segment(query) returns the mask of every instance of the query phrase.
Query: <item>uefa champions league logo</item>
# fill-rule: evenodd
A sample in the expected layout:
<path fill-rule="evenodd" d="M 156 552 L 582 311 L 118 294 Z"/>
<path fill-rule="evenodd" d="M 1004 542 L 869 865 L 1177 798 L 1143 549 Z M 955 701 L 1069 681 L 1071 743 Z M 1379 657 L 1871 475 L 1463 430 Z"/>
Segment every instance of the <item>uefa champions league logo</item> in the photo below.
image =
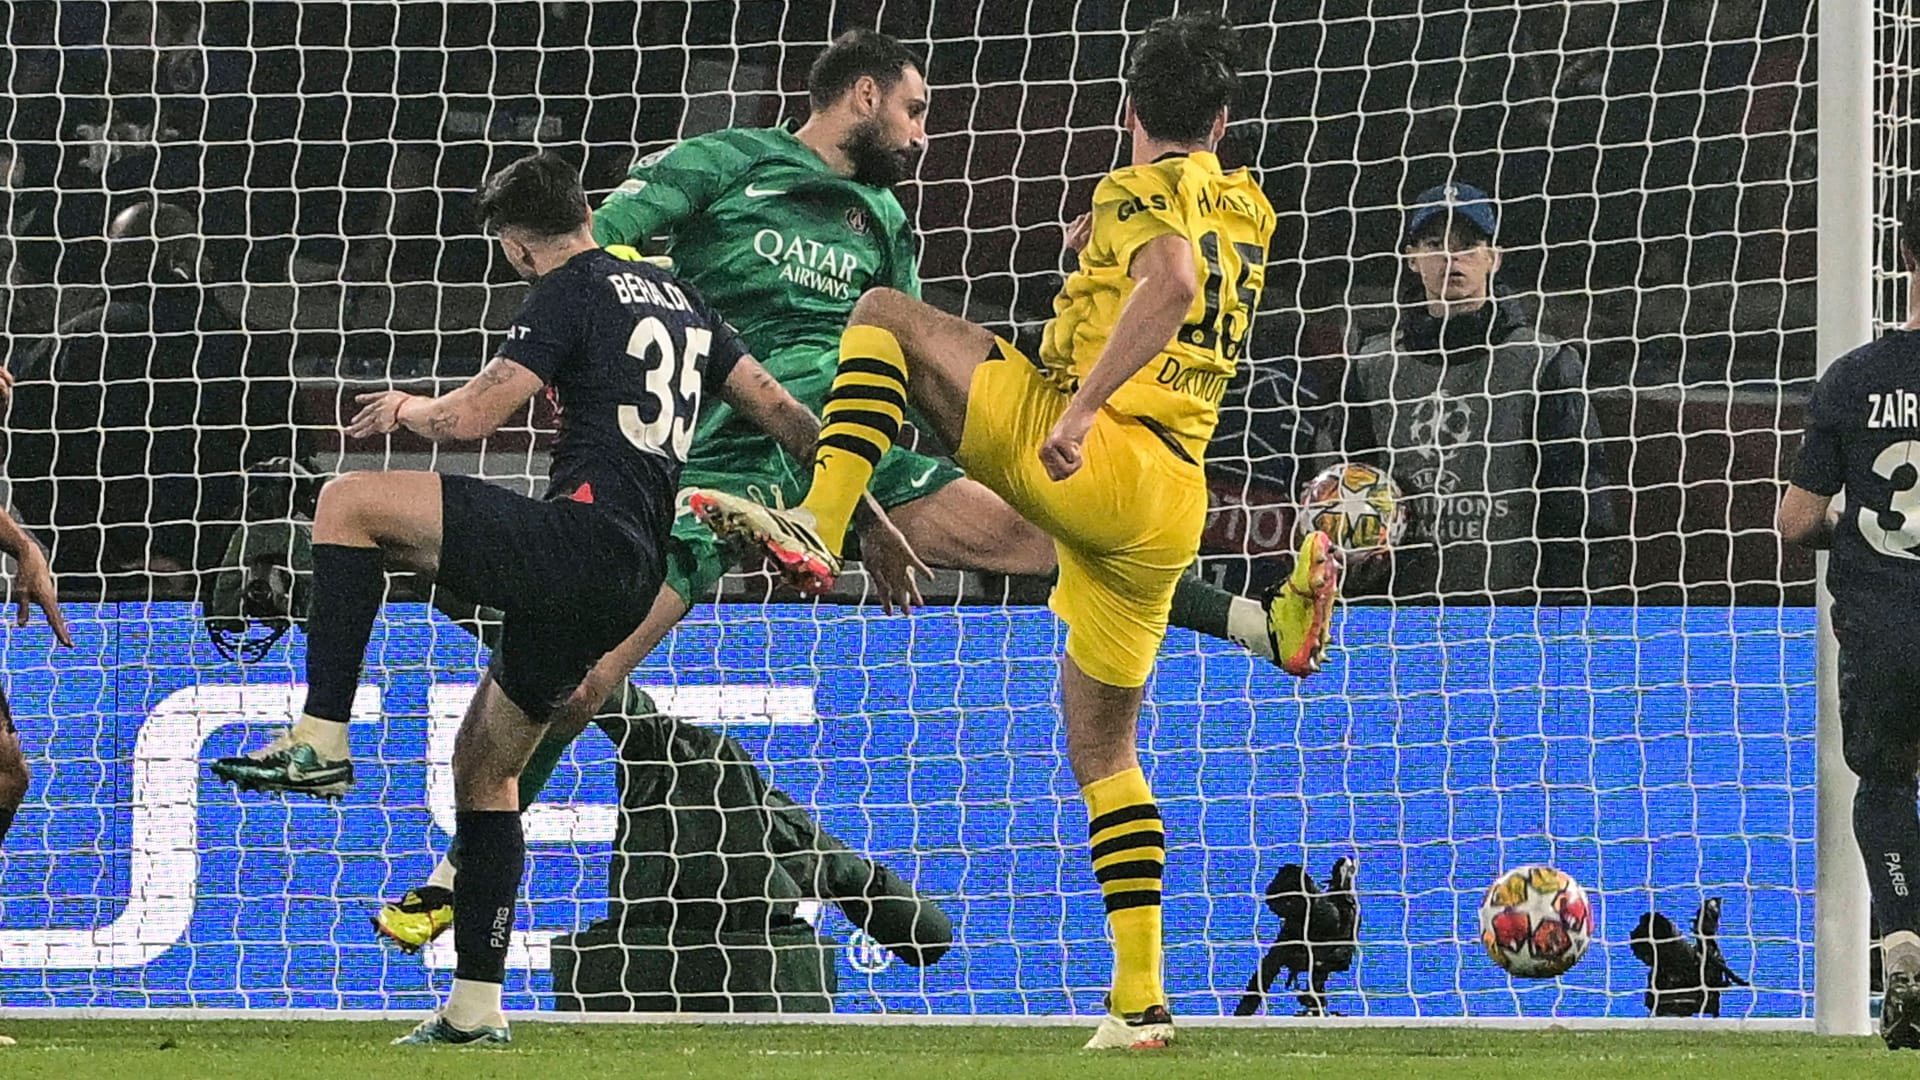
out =
<path fill-rule="evenodd" d="M 25 930 L 0 927 L 0 970 L 137 968 L 152 962 L 186 938 L 198 903 L 200 764 L 208 738 L 231 724 L 284 726 L 297 716 L 305 685 L 203 685 L 177 690 L 152 707 L 132 750 L 127 903 L 110 923 L 101 926 Z M 696 722 L 808 726 L 818 721 L 813 687 L 747 683 L 727 685 L 652 685 L 644 687 L 661 709 Z M 430 685 L 427 696 L 428 760 L 425 797 L 435 823 L 450 836 L 455 825 L 451 762 L 455 734 L 475 687 L 465 682 Z M 529 806 L 522 817 L 527 843 L 535 845 L 611 844 L 617 835 L 617 806 L 542 802 Z M 539 970 L 548 969 L 555 930 L 524 926 L 516 928 L 507 966 Z M 358 724 L 380 725 L 386 717 L 381 687 L 363 684 L 354 698 L 353 719 Z M 442 939 L 424 951 L 428 968 L 453 967 L 451 940 Z"/>
<path fill-rule="evenodd" d="M 1413 405 L 1409 434 L 1418 446 L 1434 450 L 1463 445 L 1473 440 L 1478 423 L 1473 405 L 1467 399 L 1448 394 L 1443 389 L 1430 398 Z"/>

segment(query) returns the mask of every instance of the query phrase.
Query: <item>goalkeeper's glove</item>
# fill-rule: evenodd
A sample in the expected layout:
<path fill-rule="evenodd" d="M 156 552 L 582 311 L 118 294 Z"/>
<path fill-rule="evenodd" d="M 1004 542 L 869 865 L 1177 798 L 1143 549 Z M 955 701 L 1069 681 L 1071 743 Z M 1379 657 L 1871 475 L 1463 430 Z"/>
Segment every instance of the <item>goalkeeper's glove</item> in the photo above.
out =
<path fill-rule="evenodd" d="M 609 254 L 624 261 L 650 263 L 662 269 L 670 271 L 674 270 L 674 260 L 668 255 L 662 254 L 650 255 L 641 253 L 636 247 L 626 244 L 605 245 L 604 250 Z"/>

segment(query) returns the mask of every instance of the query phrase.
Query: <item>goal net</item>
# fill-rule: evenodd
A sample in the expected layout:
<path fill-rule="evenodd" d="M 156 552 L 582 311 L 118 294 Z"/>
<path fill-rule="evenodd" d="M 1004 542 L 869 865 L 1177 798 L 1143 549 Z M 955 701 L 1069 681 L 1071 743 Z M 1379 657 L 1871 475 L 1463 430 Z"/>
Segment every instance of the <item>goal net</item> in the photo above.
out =
<path fill-rule="evenodd" d="M 1247 74 L 1221 158 L 1255 167 L 1279 216 L 1260 317 L 1212 450 L 1205 576 L 1255 595 L 1287 569 L 1299 485 L 1337 460 L 1374 460 L 1394 473 L 1415 520 L 1402 552 L 1355 573 L 1327 671 L 1299 683 L 1227 643 L 1171 632 L 1141 714 L 1141 756 L 1167 821 L 1167 978 L 1177 1015 L 1233 1014 L 1281 925 L 1262 901 L 1280 867 L 1358 861 L 1358 958 L 1329 983 L 1333 1011 L 1364 1017 L 1638 1017 L 1648 976 L 1628 940 L 1649 910 L 1685 928 L 1709 897 L 1722 901 L 1719 946 L 1750 986 L 1723 994 L 1722 1016 L 1798 1019 L 1812 1015 L 1815 752 L 1813 566 L 1769 525 L 1815 359 L 1813 2 L 1234 3 Z M 355 390 L 452 385 L 482 365 L 524 288 L 472 227 L 464 197 L 489 169 L 540 145 L 578 160 L 596 200 L 641 155 L 695 133 L 804 115 L 807 63 L 841 29 L 876 24 L 929 55 L 931 139 L 917 178 L 899 190 L 918 232 L 927 299 L 1004 331 L 1044 320 L 1061 270 L 1061 231 L 1127 149 L 1118 128 L 1125 40 L 1174 3 L 614 2 L 593 3 L 10 4 L 6 11 L 7 362 L 19 382 L 9 423 L 11 504 L 52 548 L 77 646 L 58 650 L 42 625 L 10 632 L 0 657 L 35 783 L 0 859 L 0 1002 L 7 1006 L 391 1009 L 430 1006 L 451 980 L 450 949 L 407 957 L 376 942 L 366 916 L 427 876 L 451 834 L 450 737 L 486 654 L 469 635 L 397 586 L 371 644 L 354 735 L 359 785 L 339 806 L 239 798 L 203 773 L 298 707 L 304 644 L 297 632 L 248 665 L 214 650 L 196 604 L 244 513 L 241 474 L 291 451 L 324 469 L 432 467 L 538 488 L 550 418 L 538 412 L 479 448 L 340 437 Z M 756 897 L 761 927 L 790 913 L 818 934 L 843 1013 L 1038 1015 L 1098 1012 L 1108 975 L 1107 933 L 1055 707 L 1061 632 L 1037 584 L 945 575 L 934 609 L 906 620 L 844 601 L 798 604 L 747 572 L 704 601 L 634 675 L 668 714 L 728 737 L 824 832 L 908 882 L 952 918 L 954 948 L 931 967 L 908 966 L 810 895 Z M 637 843 L 612 742 L 590 730 L 527 816 L 529 871 L 508 985 L 510 1008 L 553 1008 L 556 957 L 621 947 L 573 937 L 607 915 L 616 841 Z M 1513 982 L 1483 954 L 1475 912 L 1499 871 L 1538 861 L 1568 870 L 1596 902 L 1594 947 L 1564 979 Z M 1410 217 L 1434 187 L 1497 204 L 1495 303 L 1439 325 L 1408 249 Z M 1884 17 L 1885 78 L 1910 83 L 1913 21 Z M 1883 208 L 1902 184 L 1908 122 L 1884 128 Z M 1278 984 L 1259 1012 L 1291 1015 L 1295 993 Z"/>

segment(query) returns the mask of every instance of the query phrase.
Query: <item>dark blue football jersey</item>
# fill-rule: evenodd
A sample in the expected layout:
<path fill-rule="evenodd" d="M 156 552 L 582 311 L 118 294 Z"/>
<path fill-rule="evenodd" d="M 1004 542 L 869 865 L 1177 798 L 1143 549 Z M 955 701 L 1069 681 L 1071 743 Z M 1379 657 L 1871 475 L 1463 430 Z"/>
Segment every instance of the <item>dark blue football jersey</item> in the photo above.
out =
<path fill-rule="evenodd" d="M 1846 495 L 1835 533 L 1827 578 L 1835 603 L 1835 624 L 1843 642 L 1893 634 L 1907 641 L 1920 636 L 1914 613 L 1920 610 L 1920 331 L 1895 330 L 1839 359 L 1821 376 L 1806 409 L 1804 439 L 1793 476 L 1794 485 L 1822 496 Z"/>
<path fill-rule="evenodd" d="M 597 249 L 580 253 L 539 281 L 528 295 L 496 354 L 527 367 L 546 381 L 558 412 L 559 431 L 552 444 L 548 499 L 569 498 L 602 506 L 652 541 L 671 527 L 680 474 L 689 449 L 704 395 L 716 393 L 747 351 L 733 330 L 691 288 L 651 263 L 626 261 Z"/>

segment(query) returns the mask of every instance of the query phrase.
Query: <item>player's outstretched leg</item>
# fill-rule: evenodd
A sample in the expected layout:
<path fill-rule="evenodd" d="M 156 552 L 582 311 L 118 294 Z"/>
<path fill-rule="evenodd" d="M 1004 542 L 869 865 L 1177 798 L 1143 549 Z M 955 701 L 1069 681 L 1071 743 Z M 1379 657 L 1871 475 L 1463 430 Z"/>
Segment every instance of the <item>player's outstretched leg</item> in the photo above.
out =
<path fill-rule="evenodd" d="M 1102 892 L 1114 955 L 1113 977 L 1107 1001 L 1108 1014 L 1087 1043 L 1087 1049 L 1152 1049 L 1167 1046 L 1175 1035 L 1163 985 L 1162 896 L 1166 843 L 1161 816 L 1136 755 L 1135 733 L 1143 689 L 1112 686 L 1088 676 L 1070 656 L 1062 660 L 1062 688 L 1070 761 L 1088 808 L 1092 864 Z"/>
<path fill-rule="evenodd" d="M 348 743 L 348 723 L 367 645 L 385 593 L 385 567 L 389 562 L 429 573 L 437 566 L 441 535 L 440 476 L 429 472 L 349 473 L 334 479 L 321 491 L 313 533 L 313 598 L 307 624 L 307 697 L 300 717 L 290 730 L 258 750 L 213 762 L 211 772 L 243 791 L 292 792 L 330 799 L 344 795 L 354 781 Z"/>
<path fill-rule="evenodd" d="M 873 481 L 873 491 L 915 552 L 930 566 L 1002 574 L 1046 577 L 1056 573 L 1058 565 L 1052 539 L 979 481 L 963 477 L 903 503 L 896 501 L 902 492 L 897 482 L 887 491 L 887 464 L 884 460 Z M 1174 591 L 1168 624 L 1238 645 L 1256 657 L 1296 673 L 1312 670 L 1309 665 L 1284 666 L 1276 649 L 1282 639 L 1291 641 L 1303 636 L 1316 603 L 1284 580 L 1257 599 L 1232 594 L 1199 576 L 1197 570 L 1181 578 Z M 1323 631 L 1331 620 L 1320 620 Z"/>
<path fill-rule="evenodd" d="M 877 464 L 897 439 L 908 397 L 910 367 L 915 372 L 914 403 L 947 446 L 958 446 L 965 423 L 968 377 L 995 347 L 991 333 L 893 289 L 872 289 L 860 296 L 842 336 L 839 365 L 823 414 L 808 496 L 799 508 L 778 511 L 717 492 L 697 491 L 691 499 L 695 512 L 717 532 L 762 551 L 793 585 L 808 591 L 823 591 L 837 572 L 845 534 Z"/>
<path fill-rule="evenodd" d="M 897 338 L 885 329 L 856 322 L 843 333 L 839 366 L 823 411 L 810 492 L 802 506 L 787 510 L 766 507 L 750 499 L 705 489 L 694 492 L 689 501 L 693 512 L 717 534 L 739 546 L 761 551 L 789 583 L 810 595 L 827 591 L 837 577 L 847 528 L 876 466 L 897 439 L 907 401 L 908 363 Z M 864 297 L 855 310 L 856 321 L 867 304 Z"/>
<path fill-rule="evenodd" d="M 454 927 L 457 958 L 454 982 L 446 1004 L 409 1033 L 394 1040 L 397 1045 L 460 1044 L 496 1045 L 511 1042 L 502 1006 L 502 989 L 518 891 L 526 867 L 517 779 L 544 731 L 487 676 L 477 689 L 455 743 L 456 844 L 460 852 L 460 872 L 456 884 L 456 907 L 467 914 Z"/>

